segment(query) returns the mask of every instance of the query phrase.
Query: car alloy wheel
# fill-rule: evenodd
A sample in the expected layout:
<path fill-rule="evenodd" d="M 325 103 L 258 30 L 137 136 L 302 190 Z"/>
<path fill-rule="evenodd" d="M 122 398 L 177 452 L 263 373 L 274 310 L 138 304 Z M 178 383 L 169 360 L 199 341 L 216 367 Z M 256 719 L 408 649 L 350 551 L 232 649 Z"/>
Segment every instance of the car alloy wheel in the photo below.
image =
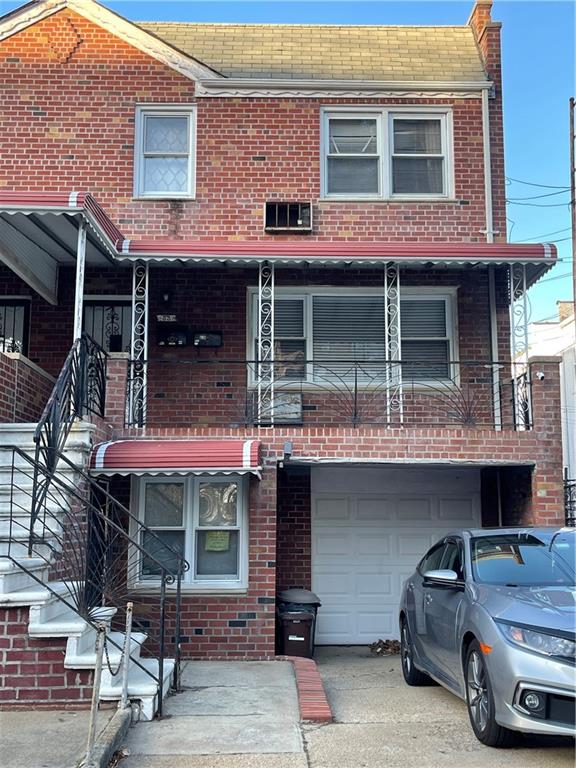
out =
<path fill-rule="evenodd" d="M 415 667 L 413 657 L 413 649 L 408 626 L 406 618 L 402 618 L 400 627 L 401 647 L 400 653 L 401 659 L 401 666 L 404 679 L 407 684 L 411 686 L 424 686 L 433 684 L 431 678 L 426 674 Z"/>
<path fill-rule="evenodd" d="M 505 747 L 514 744 L 517 737 L 516 733 L 498 724 L 495 718 L 495 708 L 493 692 L 487 667 L 480 645 L 477 640 L 473 640 L 468 648 L 464 665 L 466 694 L 466 699 L 470 721 L 474 732 L 479 741 L 488 746 L 497 747 Z"/>
<path fill-rule="evenodd" d="M 470 653 L 468 660 L 467 674 L 468 702 L 471 716 L 478 730 L 482 732 L 485 731 L 488 722 L 489 708 L 488 693 L 486 685 L 486 674 L 483 660 L 478 652 L 475 650 Z"/>

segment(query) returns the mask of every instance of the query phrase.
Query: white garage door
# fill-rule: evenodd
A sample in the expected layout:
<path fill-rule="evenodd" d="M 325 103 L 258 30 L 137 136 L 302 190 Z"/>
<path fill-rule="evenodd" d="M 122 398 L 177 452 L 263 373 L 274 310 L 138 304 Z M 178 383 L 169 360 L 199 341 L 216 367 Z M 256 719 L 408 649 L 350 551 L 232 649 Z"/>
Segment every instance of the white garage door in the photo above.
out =
<path fill-rule="evenodd" d="M 366 644 L 381 638 L 398 638 L 398 606 L 403 582 L 413 571 L 420 558 L 434 542 L 452 529 L 480 526 L 480 475 L 478 469 L 352 468 L 319 467 L 312 469 L 312 587 L 321 599 L 316 638 L 317 644 Z"/>

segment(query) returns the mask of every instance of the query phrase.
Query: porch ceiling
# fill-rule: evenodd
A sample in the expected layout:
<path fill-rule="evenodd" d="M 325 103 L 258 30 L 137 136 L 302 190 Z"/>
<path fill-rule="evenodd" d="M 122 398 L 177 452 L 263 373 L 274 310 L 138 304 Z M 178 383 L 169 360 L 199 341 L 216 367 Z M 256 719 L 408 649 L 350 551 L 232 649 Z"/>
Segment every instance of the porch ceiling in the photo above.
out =
<path fill-rule="evenodd" d="M 127 240 L 98 203 L 88 194 L 76 192 L 64 193 L 26 193 L 0 192 L 0 259 L 10 266 L 31 284 L 30 275 L 36 280 L 35 288 L 46 297 L 55 295 L 55 284 L 58 264 L 71 264 L 75 262 L 77 231 L 80 217 L 88 223 L 86 259 L 91 264 L 127 263 L 142 260 L 160 263 L 257 265 L 263 261 L 270 261 L 282 266 L 306 264 L 315 265 L 346 265 L 372 267 L 391 260 L 407 266 L 438 266 L 453 267 L 485 265 L 526 264 L 527 286 L 535 282 L 556 263 L 556 247 L 550 244 L 470 243 L 454 242 L 356 242 L 312 240 L 301 236 L 291 241 L 280 241 L 273 238 L 255 241 L 149 240 Z"/>
<path fill-rule="evenodd" d="M 52 195 L 2 192 L 0 196 L 0 261 L 10 268 L 50 303 L 57 304 L 57 278 L 59 265 L 75 265 L 78 245 L 78 230 L 82 218 L 88 225 L 86 231 L 86 262 L 97 265 L 105 265 L 113 262 L 117 232 L 98 205 L 89 196 L 76 193 Z"/>

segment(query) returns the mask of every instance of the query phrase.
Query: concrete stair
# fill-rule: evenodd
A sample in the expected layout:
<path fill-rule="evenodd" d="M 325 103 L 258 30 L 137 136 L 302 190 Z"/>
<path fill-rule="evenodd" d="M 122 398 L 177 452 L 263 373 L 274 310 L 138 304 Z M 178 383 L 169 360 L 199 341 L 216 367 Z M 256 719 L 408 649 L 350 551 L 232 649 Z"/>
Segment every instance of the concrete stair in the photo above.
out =
<path fill-rule="evenodd" d="M 75 593 L 82 587 L 81 583 L 69 581 L 50 581 L 49 572 L 54 553 L 59 552 L 68 500 L 56 483 L 47 500 L 49 512 L 46 524 L 40 517 L 33 528 L 38 540 L 34 545 L 34 556 L 28 557 L 28 544 L 33 473 L 33 466 L 7 446 L 17 446 L 33 459 L 35 450 L 33 439 L 35 424 L 0 424 L 0 608 L 28 608 L 28 635 L 33 638 L 62 638 L 66 640 L 66 649 L 63 660 L 63 668 L 75 670 L 94 670 L 96 662 L 96 630 L 73 610 Z M 139 703 L 141 720 L 152 720 L 158 709 L 158 660 L 140 656 L 147 634 L 140 632 L 131 632 L 127 691 L 130 700 Z M 122 652 L 126 635 L 110 628 L 116 607 L 97 608 L 92 618 L 107 623 L 107 646 L 101 682 L 100 700 L 105 701 L 119 701 L 122 693 Z M 75 466 L 85 467 L 90 450 L 93 426 L 79 421 L 73 427 L 67 441 L 65 454 Z M 174 661 L 165 659 L 161 689 L 163 698 L 169 692 L 174 670 Z M 68 485 L 76 486 L 78 479 L 75 469 L 61 464 L 57 474 Z"/>

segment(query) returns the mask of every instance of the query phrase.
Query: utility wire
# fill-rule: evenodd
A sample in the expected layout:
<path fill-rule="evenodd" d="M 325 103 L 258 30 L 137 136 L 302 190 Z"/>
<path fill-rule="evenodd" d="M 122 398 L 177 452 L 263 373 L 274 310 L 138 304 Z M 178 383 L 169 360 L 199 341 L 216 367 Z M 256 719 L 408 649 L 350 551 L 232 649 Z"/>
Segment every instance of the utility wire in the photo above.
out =
<path fill-rule="evenodd" d="M 525 202 L 521 202 L 513 200 L 506 198 L 506 202 L 511 204 L 523 206 L 538 207 L 570 207 L 570 202 L 565 203 L 549 204 L 544 204 Z"/>
<path fill-rule="evenodd" d="M 571 191 L 567 189 L 565 190 L 557 191 L 534 196 L 525 197 L 519 198 L 509 198 L 508 201 L 511 202 L 527 200 L 533 200 L 551 197 L 552 196 L 562 195 Z"/>
<path fill-rule="evenodd" d="M 547 237 L 551 235 L 562 233 L 571 229 L 571 227 L 567 227 L 565 228 L 545 233 L 515 241 L 517 243 L 522 243 L 527 242 L 531 240 L 538 240 L 541 238 Z"/>
<path fill-rule="evenodd" d="M 549 185 L 532 182 L 525 181 L 506 176 L 506 182 L 513 182 L 526 185 L 531 186 L 542 188 L 553 189 L 570 190 L 570 186 Z"/>

